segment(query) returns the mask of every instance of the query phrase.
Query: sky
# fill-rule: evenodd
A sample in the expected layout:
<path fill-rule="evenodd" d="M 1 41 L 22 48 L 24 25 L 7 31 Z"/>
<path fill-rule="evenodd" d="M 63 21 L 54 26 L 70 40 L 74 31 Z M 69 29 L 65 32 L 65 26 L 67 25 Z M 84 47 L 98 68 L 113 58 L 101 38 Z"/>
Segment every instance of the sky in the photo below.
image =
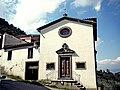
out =
<path fill-rule="evenodd" d="M 97 58 L 97 62 L 98 70 L 100 69 L 104 70 L 109 69 L 113 72 L 120 72 L 120 8 L 120 0 L 0 0 L 0 18 L 3 18 L 11 24 L 15 25 L 14 26 L 18 27 L 22 30 L 23 30 L 28 34 L 38 34 L 37 29 L 36 31 L 37 28 L 46 24 L 57 19 L 62 17 L 65 12 L 66 14 L 67 12 L 68 16 L 82 19 L 85 18 L 89 18 L 93 17 L 97 18 L 97 27 L 98 41 L 96 42 Z"/>

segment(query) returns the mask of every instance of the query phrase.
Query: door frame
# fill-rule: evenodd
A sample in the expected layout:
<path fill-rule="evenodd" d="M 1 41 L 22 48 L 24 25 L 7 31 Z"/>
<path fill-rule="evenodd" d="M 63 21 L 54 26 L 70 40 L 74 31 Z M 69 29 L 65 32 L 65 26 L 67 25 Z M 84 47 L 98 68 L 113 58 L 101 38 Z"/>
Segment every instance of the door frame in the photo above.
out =
<path fill-rule="evenodd" d="M 58 79 L 66 79 L 69 80 L 67 79 L 71 80 L 72 78 L 72 55 L 59 55 L 58 58 Z M 60 68 L 61 70 L 60 66 L 61 62 L 60 64 L 61 58 L 62 57 L 69 57 L 70 59 L 70 77 L 68 78 L 61 78 L 61 73 L 60 70 L 61 72 Z"/>
<path fill-rule="evenodd" d="M 38 80 L 39 68 L 39 61 L 29 61 L 25 62 L 25 80 Z M 28 70 L 30 74 L 31 70 L 34 71 L 32 70 L 36 71 L 35 70 L 37 71 L 35 75 L 36 75 L 35 79 L 34 77 L 32 78 L 27 76 L 29 76 L 28 72 Z M 34 64 L 35 64 L 35 65 L 34 66 Z"/>

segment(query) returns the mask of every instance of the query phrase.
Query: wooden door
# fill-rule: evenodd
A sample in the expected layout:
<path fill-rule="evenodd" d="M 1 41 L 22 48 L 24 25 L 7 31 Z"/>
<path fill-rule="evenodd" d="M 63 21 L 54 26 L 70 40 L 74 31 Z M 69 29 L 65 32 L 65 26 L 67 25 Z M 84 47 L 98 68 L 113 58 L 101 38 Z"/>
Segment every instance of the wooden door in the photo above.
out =
<path fill-rule="evenodd" d="M 70 57 L 61 57 L 60 60 L 60 78 L 66 78 L 64 79 L 70 78 Z"/>
<path fill-rule="evenodd" d="M 38 62 L 26 62 L 26 67 L 25 76 L 25 80 L 37 80 L 38 78 Z"/>

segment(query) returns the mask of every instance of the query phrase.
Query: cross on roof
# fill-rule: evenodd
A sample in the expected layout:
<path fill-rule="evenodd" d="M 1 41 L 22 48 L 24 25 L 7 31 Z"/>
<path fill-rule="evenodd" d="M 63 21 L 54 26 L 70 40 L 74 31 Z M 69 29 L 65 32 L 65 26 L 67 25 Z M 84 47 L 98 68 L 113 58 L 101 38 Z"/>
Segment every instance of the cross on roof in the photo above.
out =
<path fill-rule="evenodd" d="M 67 16 L 66 10 L 68 10 L 66 8 L 67 0 L 65 0 L 64 5 L 64 10 L 63 8 L 64 12 L 63 16 Z"/>

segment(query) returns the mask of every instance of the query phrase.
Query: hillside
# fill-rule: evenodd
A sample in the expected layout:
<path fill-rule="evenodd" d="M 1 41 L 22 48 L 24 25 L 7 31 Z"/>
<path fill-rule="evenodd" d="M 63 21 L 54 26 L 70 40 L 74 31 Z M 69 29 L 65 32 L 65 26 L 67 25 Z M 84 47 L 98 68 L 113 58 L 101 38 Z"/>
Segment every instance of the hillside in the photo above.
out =
<path fill-rule="evenodd" d="M 10 24 L 6 21 L 5 20 L 5 19 L 0 18 L 0 33 L 2 34 L 6 32 L 7 33 L 14 36 L 19 35 L 26 35 L 26 33 L 19 28 L 18 28 L 14 26 L 12 25 L 14 24 Z"/>
<path fill-rule="evenodd" d="M 111 71 L 108 69 L 106 71 L 102 70 L 104 71 L 101 70 L 97 71 L 97 76 L 98 86 L 100 86 L 104 88 L 103 90 L 120 90 L 120 72 L 116 73 L 109 72 Z"/>

